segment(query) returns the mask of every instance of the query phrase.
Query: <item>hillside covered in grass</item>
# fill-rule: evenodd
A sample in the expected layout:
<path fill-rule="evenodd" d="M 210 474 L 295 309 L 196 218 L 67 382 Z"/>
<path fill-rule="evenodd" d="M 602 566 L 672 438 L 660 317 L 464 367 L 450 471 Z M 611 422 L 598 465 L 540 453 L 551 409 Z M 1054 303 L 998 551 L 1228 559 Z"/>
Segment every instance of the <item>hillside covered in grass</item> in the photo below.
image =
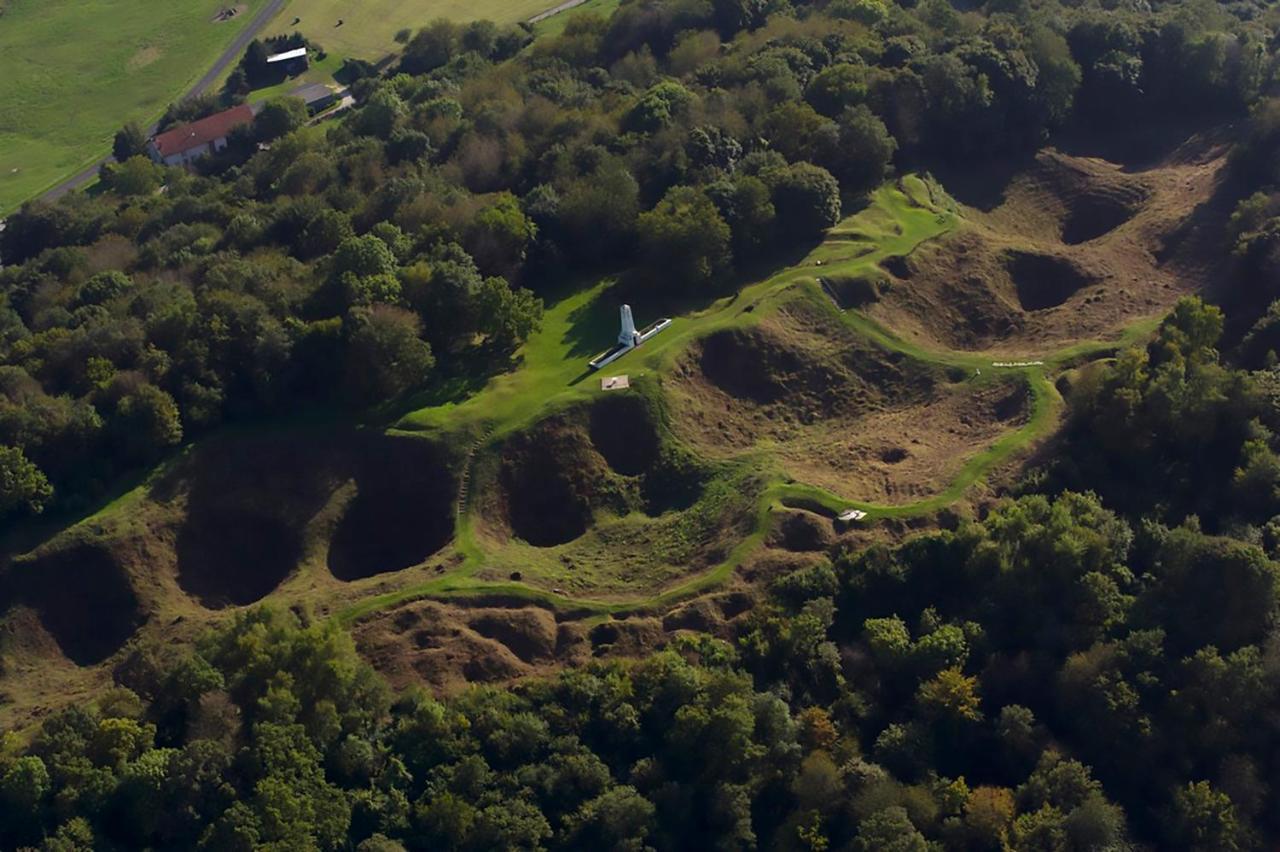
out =
<path fill-rule="evenodd" d="M 22 207 L 0 233 L 0 798 L 0 847 L 276 849 L 1258 849 L 1277 841 L 1275 623 L 1280 577 L 1279 303 L 1280 139 L 1269 4 L 1104 5 L 633 0 L 576 13 L 534 35 L 508 26 L 424 21 L 392 64 L 353 83 L 354 107 L 335 121 L 308 122 L 299 102 L 272 100 L 225 150 L 185 172 L 135 157 L 106 168 L 95 192 Z M 586 362 L 616 339 L 620 304 L 670 327 L 605 369 L 630 387 L 606 391 Z"/>

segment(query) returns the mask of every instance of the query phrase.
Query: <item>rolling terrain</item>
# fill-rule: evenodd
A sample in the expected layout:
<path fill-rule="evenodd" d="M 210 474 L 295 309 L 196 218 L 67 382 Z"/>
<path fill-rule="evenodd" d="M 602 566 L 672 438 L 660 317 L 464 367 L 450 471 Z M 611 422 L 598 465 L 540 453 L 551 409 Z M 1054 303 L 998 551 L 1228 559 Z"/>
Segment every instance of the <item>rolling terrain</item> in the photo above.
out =
<path fill-rule="evenodd" d="M 502 681 L 600 655 L 644 653 L 683 628 L 716 631 L 749 608 L 758 581 L 817 559 L 841 534 L 855 541 L 891 539 L 978 509 L 1058 425 L 1062 402 L 1055 383 L 1066 371 L 1141 338 L 1189 284 L 1194 242 L 1172 238 L 1214 194 L 1223 153 L 1210 142 L 1194 139 L 1166 159 L 1140 168 L 1048 151 L 1009 181 L 1001 202 L 983 207 L 954 200 L 939 182 L 910 175 L 883 187 L 799 260 L 721 299 L 673 306 L 671 328 L 603 372 L 630 376 L 632 390 L 604 392 L 584 363 L 615 334 L 618 303 L 630 299 L 643 323 L 658 309 L 611 278 L 550 300 L 541 327 L 519 352 L 515 367 L 474 391 L 422 397 L 386 428 L 287 424 L 250 433 L 230 431 L 192 447 L 110 505 L 9 560 L 0 646 L 0 719 L 20 725 L 98 688 L 139 649 L 186 642 L 242 607 L 268 600 L 350 624 L 363 653 L 397 684 L 420 679 L 445 690 L 465 681 Z M 832 517 L 846 507 L 866 510 L 868 523 L 848 531 L 832 527 Z"/>

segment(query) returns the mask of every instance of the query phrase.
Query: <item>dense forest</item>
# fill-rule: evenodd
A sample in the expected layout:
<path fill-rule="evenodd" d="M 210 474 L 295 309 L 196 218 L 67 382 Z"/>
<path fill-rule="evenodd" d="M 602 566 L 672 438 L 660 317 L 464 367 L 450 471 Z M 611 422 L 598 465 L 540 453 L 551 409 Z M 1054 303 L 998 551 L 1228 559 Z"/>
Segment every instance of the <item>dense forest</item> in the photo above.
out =
<path fill-rule="evenodd" d="M 1184 298 L 1148 342 L 1063 377 L 1068 416 L 1054 461 L 1036 465 L 990 510 L 895 544 L 838 552 L 815 567 L 776 579 L 730 641 L 689 635 L 642 662 L 608 661 L 508 688 L 475 688 L 450 698 L 391 693 L 336 623 L 267 608 L 244 613 L 176 661 L 138 650 L 116 670 L 118 689 L 50 716 L 31 737 L 0 739 L 0 847 L 52 849 L 452 849 L 1247 850 L 1280 844 L 1280 667 L 1275 620 L 1280 580 L 1280 367 L 1280 100 L 1274 100 L 1276 11 L 1267 2 L 1179 2 L 628 0 L 609 19 L 583 13 L 554 36 L 437 21 L 411 35 L 397 64 L 354 84 L 357 106 L 342 121 L 310 124 L 299 101 L 273 101 L 197 174 L 153 165 L 126 129 L 96 192 L 25 205 L 0 233 L 0 506 L 9 525 L 46 509 L 79 513 L 186 441 L 225 425 L 300 414 L 373 419 L 405 397 L 500 372 L 540 321 L 544 301 L 594 274 L 658 300 L 721 293 L 811 244 L 896 169 L 958 168 L 1030 152 L 1062 133 L 1103 134 L 1175 121 L 1234 122 L 1231 184 L 1241 197 L 1222 246 L 1220 307 Z M 218 108 L 188 103 L 172 119 Z"/>

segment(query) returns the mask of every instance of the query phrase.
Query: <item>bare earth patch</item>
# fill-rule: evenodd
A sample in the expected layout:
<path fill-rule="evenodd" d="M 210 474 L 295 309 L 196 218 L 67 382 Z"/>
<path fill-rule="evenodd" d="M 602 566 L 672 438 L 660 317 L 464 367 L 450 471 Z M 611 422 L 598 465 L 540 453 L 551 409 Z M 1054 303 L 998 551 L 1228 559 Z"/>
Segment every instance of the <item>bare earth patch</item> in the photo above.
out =
<path fill-rule="evenodd" d="M 233 20 L 244 14 L 248 7 L 246 4 L 238 4 L 233 6 L 223 8 L 211 18 L 211 22 L 218 23 Z"/>
<path fill-rule="evenodd" d="M 870 315 L 908 339 L 933 347 L 1039 354 L 1080 338 L 1100 338 L 1138 318 L 1165 311 L 1180 296 L 1204 287 L 1207 259 L 1220 256 L 1213 217 L 1204 217 L 1223 178 L 1226 146 L 1211 137 L 1194 136 L 1154 163 L 1133 166 L 1046 149 L 1012 177 L 998 197 L 961 208 L 966 224 L 953 234 L 921 246 L 907 258 L 884 264 L 891 281 L 882 298 L 865 308 Z M 964 183 L 982 184 L 982 175 L 971 175 Z"/>
<path fill-rule="evenodd" d="M 752 329 L 715 333 L 690 349 L 671 383 L 673 427 L 682 438 L 708 457 L 729 458 L 758 449 L 768 450 L 791 477 L 850 499 L 897 502 L 927 497 L 943 489 L 970 456 L 1025 420 L 1024 391 L 1018 385 L 996 381 L 951 383 L 927 368 L 861 341 L 834 318 L 803 304 L 789 306 Z"/>
<path fill-rule="evenodd" d="M 148 66 L 160 59 L 163 54 L 159 48 L 152 46 L 138 50 L 127 62 L 127 67 L 133 71 L 139 70 Z"/>

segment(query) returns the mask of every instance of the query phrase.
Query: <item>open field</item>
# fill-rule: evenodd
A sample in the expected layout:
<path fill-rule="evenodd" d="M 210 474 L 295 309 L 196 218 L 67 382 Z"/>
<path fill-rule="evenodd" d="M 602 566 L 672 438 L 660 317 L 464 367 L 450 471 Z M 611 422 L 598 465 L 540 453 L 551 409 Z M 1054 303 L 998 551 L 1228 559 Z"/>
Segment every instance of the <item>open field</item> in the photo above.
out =
<path fill-rule="evenodd" d="M 292 0 L 263 31 L 264 36 L 300 31 L 333 55 L 376 61 L 399 48 L 393 37 L 402 29 L 416 30 L 439 18 L 461 21 L 488 19 L 501 24 L 513 24 L 527 19 L 556 5 L 554 0 L 480 0 L 474 3 L 463 0 L 365 0 L 357 5 L 344 0 Z"/>
<path fill-rule="evenodd" d="M 218 0 L 155 4 L 137 0 L 11 0 L 0 20 L 0 177 L 0 215 L 109 152 L 113 133 L 129 119 L 145 125 L 157 119 L 167 106 L 198 80 L 262 5 L 262 0 L 242 4 L 244 11 L 227 21 L 213 20 L 228 3 Z"/>
<path fill-rule="evenodd" d="M 534 25 L 534 31 L 537 36 L 552 36 L 560 34 L 575 15 L 586 13 L 594 14 L 607 18 L 620 6 L 620 0 L 584 0 L 580 5 L 541 20 Z"/>

